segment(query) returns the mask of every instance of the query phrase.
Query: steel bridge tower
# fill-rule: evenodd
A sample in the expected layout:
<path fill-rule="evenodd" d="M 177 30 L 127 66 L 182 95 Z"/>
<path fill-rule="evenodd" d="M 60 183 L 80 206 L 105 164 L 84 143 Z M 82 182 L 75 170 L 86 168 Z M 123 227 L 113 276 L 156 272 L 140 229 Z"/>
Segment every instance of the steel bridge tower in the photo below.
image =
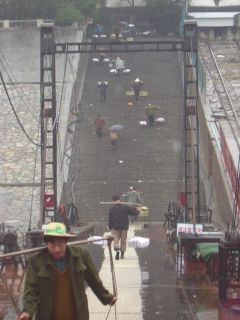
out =
<path fill-rule="evenodd" d="M 45 26 L 41 28 L 40 63 L 40 84 L 41 106 L 41 111 L 40 115 L 41 119 L 41 197 L 40 201 L 41 211 L 40 223 L 44 224 L 47 219 L 51 221 L 56 219 L 57 203 L 57 132 L 56 109 L 56 94 L 55 71 L 55 52 L 54 31 L 53 26 Z"/>
<path fill-rule="evenodd" d="M 184 33 L 184 131 L 185 153 L 185 194 L 186 200 L 185 204 L 186 220 L 193 223 L 200 222 L 200 190 L 199 167 L 199 139 L 198 106 L 198 33 L 196 20 L 195 22 L 190 20 L 185 22 Z"/>
<path fill-rule="evenodd" d="M 197 108 L 198 96 L 197 92 L 198 84 L 198 66 L 197 25 L 195 21 L 190 20 L 185 22 L 184 31 L 184 38 L 176 39 L 153 41 L 114 42 L 110 41 L 106 42 L 64 43 L 54 43 L 54 27 L 50 25 L 41 27 L 41 78 L 40 82 L 41 106 L 41 205 L 41 222 L 46 224 L 46 220 L 52 221 L 56 219 L 57 209 L 57 135 L 56 106 L 55 62 L 55 54 L 82 53 L 100 53 L 104 45 L 104 52 L 155 52 L 168 51 L 183 52 L 184 76 L 184 130 L 185 152 L 185 179 L 186 211 L 187 217 L 195 223 L 195 216 L 199 221 L 199 187 L 198 124 Z"/>

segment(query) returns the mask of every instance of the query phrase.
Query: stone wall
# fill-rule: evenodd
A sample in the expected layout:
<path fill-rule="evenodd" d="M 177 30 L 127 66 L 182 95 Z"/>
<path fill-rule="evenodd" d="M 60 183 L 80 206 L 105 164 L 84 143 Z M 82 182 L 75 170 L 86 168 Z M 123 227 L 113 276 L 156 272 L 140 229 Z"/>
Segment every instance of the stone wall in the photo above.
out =
<path fill-rule="evenodd" d="M 40 169 L 41 165 L 40 154 L 40 148 L 31 142 L 40 143 L 39 129 L 40 125 L 39 117 L 40 111 L 40 34 L 39 28 L 17 29 L 0 29 L 1 50 L 0 54 L 1 72 L 13 106 L 18 116 L 19 120 L 30 138 L 26 137 L 15 116 L 2 84 L 0 84 L 0 96 L 1 100 L 0 109 L 1 113 L 0 124 L 1 131 L 0 138 L 0 197 L 1 201 L 0 216 L 0 223 L 8 221 L 26 229 L 31 215 L 31 228 L 37 225 L 40 213 Z M 63 55 L 56 55 L 56 79 L 57 101 L 57 114 L 61 105 L 61 110 L 59 118 L 58 153 L 58 201 L 61 196 L 63 183 L 68 179 L 69 166 L 67 153 L 71 155 L 70 141 L 71 137 L 70 122 L 75 122 L 77 106 L 82 89 L 81 78 L 85 74 L 80 69 L 79 65 L 86 65 L 86 56 L 80 58 L 79 54 Z M 82 42 L 84 31 L 75 28 L 56 28 L 55 33 L 55 42 Z M 64 70 L 66 61 L 66 73 Z"/>
<path fill-rule="evenodd" d="M 231 215 L 232 209 L 232 198 L 229 184 L 223 164 L 220 151 L 218 146 L 216 142 L 216 138 L 213 133 L 211 126 L 212 121 L 205 116 L 203 104 L 205 103 L 203 97 L 201 100 L 201 94 L 200 92 L 199 107 L 199 138 L 200 144 L 199 148 L 200 162 L 200 175 L 204 185 L 204 189 L 206 196 L 206 202 L 208 206 L 213 212 L 213 221 L 218 224 L 226 228 L 227 223 L 230 222 Z"/>

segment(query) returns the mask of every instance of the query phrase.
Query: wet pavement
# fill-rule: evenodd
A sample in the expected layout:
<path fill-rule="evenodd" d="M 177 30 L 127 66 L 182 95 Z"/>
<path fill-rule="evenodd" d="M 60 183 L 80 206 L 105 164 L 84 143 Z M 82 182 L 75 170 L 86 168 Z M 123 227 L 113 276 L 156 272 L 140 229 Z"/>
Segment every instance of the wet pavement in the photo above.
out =
<path fill-rule="evenodd" d="M 115 261 L 115 268 L 118 285 L 119 299 L 117 306 L 118 319 L 175 320 L 188 320 L 192 319 L 207 320 L 225 320 L 219 312 L 218 308 L 217 287 L 202 273 L 191 273 L 181 282 L 176 271 L 173 247 L 169 247 L 162 224 L 167 205 L 177 194 L 177 172 L 181 126 L 181 108 L 182 104 L 181 77 L 179 70 L 177 53 L 152 54 L 149 60 L 149 54 L 131 55 L 123 54 L 132 70 L 131 74 L 123 78 L 118 78 L 110 76 L 108 67 L 94 66 L 90 61 L 87 74 L 83 99 L 80 112 L 83 120 L 79 126 L 79 132 L 75 151 L 79 157 L 76 196 L 81 220 L 102 221 L 102 225 L 97 225 L 96 235 L 102 235 L 106 230 L 106 215 L 107 209 L 98 205 L 101 200 L 110 201 L 113 192 L 121 193 L 129 189 L 129 185 L 136 184 L 143 193 L 144 202 L 150 207 L 150 215 L 141 222 L 133 224 L 129 233 L 129 238 L 132 234 L 149 238 L 150 242 L 149 248 L 128 248 L 125 260 Z M 103 138 L 100 142 L 96 137 L 93 122 L 99 112 L 106 120 L 107 126 L 121 120 L 126 129 L 122 132 L 116 150 L 112 151 L 110 146 L 107 127 L 104 133 Z M 112 289 L 108 254 L 105 249 L 95 245 L 88 246 L 104 282 Z M 166 120 L 166 124 L 150 128 L 139 128 L 139 121 L 145 119 L 145 107 L 147 103 L 160 104 L 159 116 L 163 116 Z M 12 267 L 4 266 L 3 273 L 8 279 L 8 284 L 19 304 L 21 299 L 23 273 L 20 266 L 16 273 Z M 131 87 L 131 83 L 137 77 L 143 77 L 145 89 L 149 92 L 149 98 L 143 98 L 137 103 L 127 97 L 125 93 Z M 15 319 L 15 313 L 5 289 L 1 285 L 0 292 L 0 305 L 7 313 L 4 319 L 9 320 Z M 90 298 L 91 319 L 105 319 L 108 309 Z M 98 80 L 110 80 L 107 103 L 100 103 L 96 84 Z M 133 107 L 129 108 L 127 104 L 129 100 L 133 101 Z M 113 308 L 111 312 L 111 320 L 115 317 Z M 27 221 L 28 214 L 20 216 Z M 10 215 L 5 213 L 4 219 Z M 7 196 L 3 198 L 7 201 Z"/>
<path fill-rule="evenodd" d="M 139 222 L 131 225 L 128 235 L 129 240 L 133 235 L 150 238 L 150 245 L 146 248 L 135 248 L 128 247 L 126 253 L 126 259 L 114 262 L 116 277 L 118 281 L 118 291 L 119 299 L 116 310 L 118 319 L 131 319 L 134 313 L 133 319 L 142 319 L 151 320 L 155 319 L 184 320 L 210 320 L 226 319 L 227 310 L 219 306 L 218 297 L 218 289 L 216 283 L 212 283 L 206 274 L 206 270 L 197 268 L 187 275 L 184 275 L 181 280 L 177 272 L 175 262 L 175 253 L 174 246 L 170 245 L 166 238 L 165 231 L 161 223 L 145 223 Z M 110 290 L 112 289 L 111 274 L 108 251 L 105 247 L 104 254 L 104 260 L 100 272 L 101 277 Z M 97 299 L 90 296 L 90 310 L 92 310 L 91 319 L 99 319 L 99 314 L 101 315 L 100 319 L 104 319 L 107 313 L 108 308 L 101 306 Z M 112 309 L 110 319 L 114 319 L 114 310 Z M 101 228 L 96 234 L 101 235 Z M 91 302 L 94 307 L 91 309 Z"/>
<path fill-rule="evenodd" d="M 165 232 L 162 227 L 161 223 L 148 224 L 140 222 L 131 224 L 128 234 L 128 240 L 135 236 L 142 237 L 150 239 L 150 245 L 145 248 L 136 248 L 128 247 L 126 253 L 126 259 L 114 262 L 118 288 L 117 319 L 167 319 L 171 320 L 182 319 L 194 319 L 191 314 L 186 298 L 182 293 L 178 285 L 178 276 L 176 272 L 173 257 L 166 241 Z M 107 284 L 111 291 L 111 274 L 110 270 L 108 249 L 106 247 L 105 252 L 105 261 L 100 272 L 103 282 Z M 100 315 L 104 314 L 104 308 L 106 317 L 107 308 L 102 306 L 93 299 L 94 303 L 93 314 L 90 318 L 95 320 L 95 313 L 100 311 Z M 113 319 L 114 313 L 112 309 L 110 320 Z M 90 299 L 90 307 L 91 305 L 91 297 Z"/>
<path fill-rule="evenodd" d="M 167 241 L 165 230 L 161 223 L 150 223 L 136 222 L 130 226 L 128 234 L 128 240 L 135 236 L 145 237 L 150 239 L 150 245 L 146 248 L 136 248 L 128 247 L 126 253 L 126 259 L 114 262 L 118 288 L 117 319 L 139 319 L 152 320 L 156 319 L 183 320 L 236 320 L 239 315 L 234 308 L 225 308 L 219 304 L 217 282 L 212 282 L 206 272 L 206 268 L 195 266 L 191 272 L 184 274 L 180 277 L 176 269 L 175 258 L 175 247 Z M 100 270 L 101 277 L 110 290 L 112 290 L 111 274 L 108 249 L 104 248 L 104 260 Z M 90 296 L 90 305 L 91 319 L 105 319 L 108 309 L 100 304 L 97 299 Z M 112 308 L 109 319 L 115 319 L 114 311 Z M 101 228 L 96 231 L 98 235 L 101 235 Z"/>
<path fill-rule="evenodd" d="M 116 307 L 116 311 L 117 319 L 122 320 L 152 320 L 156 319 L 177 320 L 222 320 L 237 319 L 238 314 L 232 308 L 225 309 L 219 305 L 218 296 L 218 288 L 216 282 L 211 282 L 204 268 L 196 268 L 187 274 L 182 276 L 181 280 L 177 272 L 175 262 L 175 253 L 174 246 L 170 245 L 166 238 L 165 230 L 161 222 L 157 223 L 136 222 L 131 224 L 128 234 L 128 239 L 131 239 L 135 236 L 144 237 L 150 239 L 150 243 L 148 247 L 144 248 L 136 248 L 128 246 L 125 259 L 116 261 L 114 258 L 114 269 L 117 282 L 118 300 Z M 107 247 L 91 244 L 87 246 L 98 270 L 105 286 L 112 292 L 112 277 L 109 259 L 109 252 Z M 21 305 L 21 296 L 23 288 L 23 278 L 24 274 L 21 266 L 17 269 L 13 266 L 6 264 L 3 269 L 3 274 L 14 297 L 18 304 Z M 104 320 L 110 308 L 103 305 L 99 302 L 90 289 L 87 290 L 89 301 L 90 319 L 95 320 Z M 0 281 L 0 316 L 6 311 L 5 317 L 0 319 L 9 320 L 15 319 L 15 311 L 6 290 Z M 105 235 L 105 230 L 104 225 L 97 225 L 95 229 L 94 235 Z M 110 311 L 109 320 L 115 319 L 115 309 L 113 306 Z"/>

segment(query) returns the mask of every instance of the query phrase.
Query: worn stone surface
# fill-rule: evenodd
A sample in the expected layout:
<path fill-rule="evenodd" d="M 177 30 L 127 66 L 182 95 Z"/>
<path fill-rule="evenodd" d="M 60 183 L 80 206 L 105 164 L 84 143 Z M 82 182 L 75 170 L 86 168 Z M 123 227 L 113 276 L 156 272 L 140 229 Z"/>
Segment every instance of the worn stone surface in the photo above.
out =
<path fill-rule="evenodd" d="M 177 53 L 161 53 L 154 53 L 112 54 L 111 58 L 119 56 L 127 61 L 127 65 L 131 70 L 130 74 L 121 75 L 117 77 L 110 74 L 108 65 L 98 65 L 93 63 L 90 57 L 80 110 L 82 121 L 78 124 L 75 142 L 75 153 L 78 160 L 78 171 L 75 177 L 75 197 L 81 221 L 97 221 L 106 219 L 107 206 L 100 206 L 99 201 L 111 201 L 112 194 L 126 192 L 131 185 L 135 185 L 138 190 L 142 192 L 143 201 L 150 209 L 148 220 L 162 220 L 167 209 L 169 201 L 177 199 L 179 160 L 181 144 L 183 101 L 181 79 Z M 166 121 L 161 124 L 156 124 L 152 127 L 141 127 L 138 122 L 146 119 L 146 106 L 149 103 L 160 106 L 156 113 L 156 117 L 163 117 Z M 132 96 L 126 96 L 126 91 L 130 89 L 133 81 L 138 77 L 144 81 L 144 90 L 148 91 L 148 96 L 141 97 L 137 103 Z M 108 127 L 119 123 L 124 127 L 119 134 L 119 140 L 113 151 L 110 143 Z M 106 123 L 102 139 L 97 138 L 93 123 L 98 113 L 104 118 Z M 101 104 L 97 84 L 101 80 L 107 80 L 109 84 L 106 102 Z M 132 107 L 127 106 L 129 101 L 133 103 Z"/>
<path fill-rule="evenodd" d="M 2 67 L 1 70 L 9 96 L 18 117 L 19 121 L 26 132 L 29 138 L 27 138 L 22 129 L 15 116 L 2 84 L 0 86 L 0 97 L 1 101 L 0 108 L 1 113 L 0 122 L 0 194 L 3 200 L 0 210 L 0 223 L 10 220 L 19 220 L 19 223 L 28 226 L 30 211 L 33 215 L 32 224 L 36 226 L 40 212 L 40 207 L 39 203 L 40 195 L 40 148 L 35 145 L 40 143 L 40 121 L 39 117 L 40 111 L 40 33 L 39 29 L 13 29 L 9 30 L 1 30 L 0 34 L 1 48 L 0 58 Z M 75 80 L 79 58 L 79 55 L 69 55 L 67 59 L 67 66 L 64 78 L 65 55 L 56 55 L 56 83 L 58 112 L 61 107 L 61 115 L 59 118 L 59 130 L 58 141 L 59 145 L 58 160 L 65 162 L 63 155 L 65 151 L 66 135 L 70 104 L 73 84 Z M 82 31 L 77 29 L 55 29 L 55 42 L 77 41 L 81 39 Z M 59 176 L 61 179 L 64 174 L 61 170 Z"/>

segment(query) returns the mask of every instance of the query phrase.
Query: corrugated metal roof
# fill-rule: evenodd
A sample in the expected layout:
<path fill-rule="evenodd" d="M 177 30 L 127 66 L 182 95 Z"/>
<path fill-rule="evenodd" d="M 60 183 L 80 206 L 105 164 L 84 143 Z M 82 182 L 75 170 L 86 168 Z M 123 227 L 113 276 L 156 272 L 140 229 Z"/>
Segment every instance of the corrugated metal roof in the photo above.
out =
<path fill-rule="evenodd" d="M 217 6 L 216 5 L 214 1 L 215 0 L 190 0 L 189 5 L 190 6 L 203 7 L 223 7 L 236 6 L 240 6 L 240 0 L 220 0 L 219 5 Z"/>
<path fill-rule="evenodd" d="M 188 17 L 190 17 L 197 21 L 198 27 L 232 27 L 234 23 L 234 16 L 239 13 L 237 12 L 226 12 L 228 13 L 220 12 L 192 12 L 188 14 Z"/>
<path fill-rule="evenodd" d="M 191 12 L 187 14 L 189 15 L 188 16 L 199 18 L 206 18 L 210 19 L 221 18 L 227 18 L 225 19 L 233 18 L 235 15 L 240 14 L 240 12 Z"/>

